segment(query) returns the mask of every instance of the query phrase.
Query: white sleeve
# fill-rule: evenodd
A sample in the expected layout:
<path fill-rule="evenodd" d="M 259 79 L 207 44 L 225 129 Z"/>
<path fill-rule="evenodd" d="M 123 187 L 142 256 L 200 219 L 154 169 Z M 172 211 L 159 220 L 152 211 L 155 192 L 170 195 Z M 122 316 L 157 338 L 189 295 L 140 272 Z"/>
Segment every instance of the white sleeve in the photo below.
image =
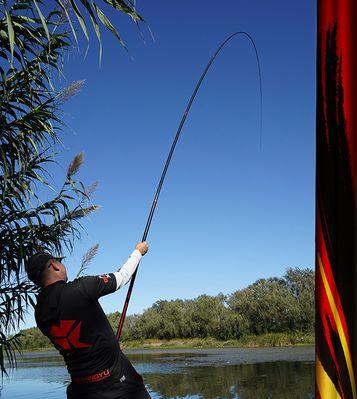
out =
<path fill-rule="evenodd" d="M 117 290 L 127 283 L 128 282 L 135 271 L 142 257 L 140 251 L 136 249 L 131 254 L 128 259 L 118 271 L 113 273 L 116 279 L 116 284 L 117 282 L 116 288 Z"/>

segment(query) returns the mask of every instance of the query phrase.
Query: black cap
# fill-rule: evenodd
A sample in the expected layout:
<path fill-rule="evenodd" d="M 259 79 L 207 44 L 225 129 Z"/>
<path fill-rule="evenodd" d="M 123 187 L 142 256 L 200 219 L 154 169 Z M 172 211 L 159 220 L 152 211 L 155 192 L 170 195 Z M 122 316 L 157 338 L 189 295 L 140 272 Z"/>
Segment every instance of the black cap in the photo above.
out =
<path fill-rule="evenodd" d="M 41 281 L 41 275 L 46 266 L 46 264 L 49 260 L 54 259 L 60 261 L 65 257 L 56 257 L 50 254 L 46 253 L 38 253 L 32 256 L 31 256 L 25 266 L 26 271 L 28 275 L 29 279 L 37 285 L 40 285 Z"/>

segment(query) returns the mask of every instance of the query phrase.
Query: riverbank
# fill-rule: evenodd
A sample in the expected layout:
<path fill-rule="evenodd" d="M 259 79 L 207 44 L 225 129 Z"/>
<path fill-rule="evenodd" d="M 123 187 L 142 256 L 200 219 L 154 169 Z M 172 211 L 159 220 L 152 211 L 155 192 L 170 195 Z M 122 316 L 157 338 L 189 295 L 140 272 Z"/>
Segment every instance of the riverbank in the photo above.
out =
<path fill-rule="evenodd" d="M 212 338 L 175 339 L 167 340 L 149 339 L 143 340 L 121 341 L 121 347 L 125 349 L 190 349 L 203 348 L 208 349 L 231 348 L 257 348 L 307 346 L 313 346 L 315 342 L 315 338 L 313 334 L 296 334 L 274 333 L 255 336 L 251 335 L 245 336 L 237 340 L 232 340 L 222 341 Z M 47 347 L 32 348 L 30 349 L 24 348 L 23 352 L 45 351 L 53 349 L 52 345 Z"/>
<path fill-rule="evenodd" d="M 128 341 L 122 342 L 123 348 L 134 349 L 141 349 L 160 348 L 164 349 L 177 348 L 177 349 L 184 348 L 190 349 L 191 348 L 238 348 L 261 347 L 275 347 L 298 346 L 305 346 L 314 345 L 315 341 L 314 335 L 290 334 L 282 334 L 266 334 L 258 336 L 245 336 L 238 340 L 232 340 L 222 341 L 212 338 L 206 338 L 202 339 L 198 338 L 190 339 L 183 339 L 159 340 L 155 339 L 147 340 Z"/>

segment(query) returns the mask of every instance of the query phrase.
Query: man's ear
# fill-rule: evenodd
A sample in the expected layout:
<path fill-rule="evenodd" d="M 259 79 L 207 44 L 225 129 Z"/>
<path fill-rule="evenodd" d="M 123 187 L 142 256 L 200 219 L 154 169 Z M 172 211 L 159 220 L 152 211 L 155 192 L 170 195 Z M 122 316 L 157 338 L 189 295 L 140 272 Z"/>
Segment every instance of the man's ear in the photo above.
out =
<path fill-rule="evenodd" d="M 57 263 L 54 259 L 51 263 L 51 265 L 54 269 L 56 271 L 60 271 L 60 267 L 58 265 L 58 261 Z"/>

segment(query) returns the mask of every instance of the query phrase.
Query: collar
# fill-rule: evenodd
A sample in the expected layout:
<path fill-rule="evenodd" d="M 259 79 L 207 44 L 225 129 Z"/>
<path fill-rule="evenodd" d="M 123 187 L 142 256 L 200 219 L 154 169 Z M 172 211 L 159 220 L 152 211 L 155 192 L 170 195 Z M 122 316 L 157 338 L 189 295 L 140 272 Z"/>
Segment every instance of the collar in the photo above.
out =
<path fill-rule="evenodd" d="M 59 280 L 46 286 L 41 288 L 41 291 L 44 291 L 53 287 L 56 286 L 64 284 L 65 284 L 67 283 L 63 280 Z"/>

